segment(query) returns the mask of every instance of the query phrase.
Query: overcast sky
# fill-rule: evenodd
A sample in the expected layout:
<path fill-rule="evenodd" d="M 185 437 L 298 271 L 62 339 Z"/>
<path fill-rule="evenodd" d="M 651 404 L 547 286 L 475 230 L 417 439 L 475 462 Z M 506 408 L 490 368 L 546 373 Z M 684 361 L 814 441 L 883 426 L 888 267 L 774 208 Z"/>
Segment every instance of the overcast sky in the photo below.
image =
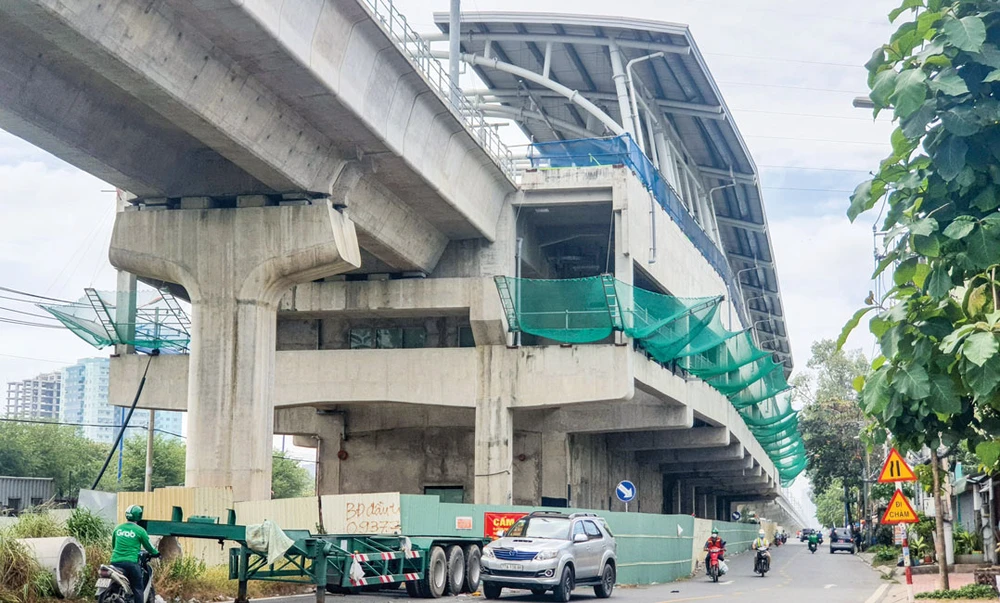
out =
<path fill-rule="evenodd" d="M 889 122 L 872 123 L 869 112 L 852 108 L 851 99 L 867 92 L 863 64 L 892 31 L 885 14 L 898 3 L 881 0 L 843 0 L 835 5 L 817 0 L 621 0 L 613 3 L 591 0 L 463 0 L 463 10 L 545 11 L 624 16 L 688 24 L 760 169 L 764 195 L 795 363 L 804 368 L 812 341 L 834 337 L 871 288 L 872 248 L 871 223 L 850 225 L 845 217 L 848 194 L 888 152 Z M 113 289 L 116 275 L 106 259 L 115 202 L 112 187 L 0 130 L 0 286 L 72 300 L 82 295 L 84 286 Z M 0 323 L 0 384 L 60 367 L 82 357 L 103 355 L 67 332 Z M 431 12 L 448 10 L 448 0 L 394 0 L 417 31 L 433 31 Z M 37 311 L 28 306 L 0 297 L 0 318 L 31 318 L 8 310 Z M 850 343 L 870 354 L 873 342 L 861 332 Z"/>

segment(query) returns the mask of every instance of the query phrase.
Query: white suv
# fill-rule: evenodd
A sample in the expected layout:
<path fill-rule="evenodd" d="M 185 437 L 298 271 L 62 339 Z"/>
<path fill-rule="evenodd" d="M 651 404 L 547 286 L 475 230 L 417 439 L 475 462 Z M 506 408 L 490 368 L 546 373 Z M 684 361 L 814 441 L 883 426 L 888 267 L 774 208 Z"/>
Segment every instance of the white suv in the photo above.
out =
<path fill-rule="evenodd" d="M 489 544 L 483 549 L 481 574 L 483 593 L 487 599 L 498 599 L 504 587 L 529 589 L 537 596 L 551 589 L 557 601 L 568 602 L 572 591 L 578 585 L 592 585 L 597 597 L 606 598 L 611 596 L 616 580 L 616 542 L 605 521 L 594 513 L 577 513 L 569 515 L 555 512 L 534 512 L 520 519 L 499 539 Z"/>

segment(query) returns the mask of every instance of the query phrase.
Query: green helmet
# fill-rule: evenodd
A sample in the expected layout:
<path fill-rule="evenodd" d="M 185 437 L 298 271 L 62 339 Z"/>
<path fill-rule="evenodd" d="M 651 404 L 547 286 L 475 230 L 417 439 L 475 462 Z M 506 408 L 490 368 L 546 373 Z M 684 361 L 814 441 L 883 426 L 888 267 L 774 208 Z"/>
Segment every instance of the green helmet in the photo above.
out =
<path fill-rule="evenodd" d="M 141 506 L 137 505 L 131 505 L 125 512 L 125 517 L 127 521 L 132 522 L 139 522 L 142 518 L 143 510 Z"/>
<path fill-rule="evenodd" d="M 717 535 L 719 534 L 719 530 L 717 528 L 713 528 L 711 534 L 713 535 Z"/>

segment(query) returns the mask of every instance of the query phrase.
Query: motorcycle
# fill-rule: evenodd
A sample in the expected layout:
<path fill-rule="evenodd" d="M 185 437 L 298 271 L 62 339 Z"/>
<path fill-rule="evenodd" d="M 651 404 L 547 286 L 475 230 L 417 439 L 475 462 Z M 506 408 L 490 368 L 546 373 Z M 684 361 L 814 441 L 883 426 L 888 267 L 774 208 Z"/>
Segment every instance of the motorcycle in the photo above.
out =
<path fill-rule="evenodd" d="M 711 547 L 709 550 L 709 562 L 706 571 L 708 575 L 712 580 L 714 582 L 718 582 L 719 577 L 722 573 L 720 565 L 720 556 L 722 555 L 723 549 L 716 547 Z"/>
<path fill-rule="evenodd" d="M 149 563 L 153 557 L 145 551 L 141 551 L 139 557 L 139 563 L 145 585 L 144 591 L 141 599 L 136 599 L 133 589 L 124 573 L 118 568 L 111 565 L 100 565 L 96 586 L 96 595 L 97 603 L 155 603 L 156 597 L 152 579 L 152 570 Z"/>
<path fill-rule="evenodd" d="M 782 544 L 786 544 L 787 542 L 787 534 L 782 534 L 781 537 L 781 542 Z"/>
<path fill-rule="evenodd" d="M 761 547 L 757 549 L 754 567 L 754 572 L 759 573 L 761 577 L 764 577 L 767 571 L 769 571 L 769 559 L 767 555 L 768 547 Z"/>
<path fill-rule="evenodd" d="M 808 547 L 811 553 L 815 553 L 818 547 L 817 543 L 813 542 L 808 543 Z"/>

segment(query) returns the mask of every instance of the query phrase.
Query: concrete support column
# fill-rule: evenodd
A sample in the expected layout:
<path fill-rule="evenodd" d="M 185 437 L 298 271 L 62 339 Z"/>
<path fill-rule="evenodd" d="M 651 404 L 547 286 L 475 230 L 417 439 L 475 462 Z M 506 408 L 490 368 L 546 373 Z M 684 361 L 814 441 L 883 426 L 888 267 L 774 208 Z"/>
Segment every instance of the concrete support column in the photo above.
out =
<path fill-rule="evenodd" d="M 682 514 L 682 505 L 681 496 L 682 484 L 680 480 L 675 480 L 672 484 L 670 501 L 670 512 L 673 514 Z"/>
<path fill-rule="evenodd" d="M 718 511 L 717 499 L 715 495 L 710 494 L 706 496 L 706 518 L 716 520 L 720 519 Z"/>
<path fill-rule="evenodd" d="M 135 275 L 125 271 L 119 270 L 117 274 L 117 280 L 115 310 L 115 324 L 119 337 L 127 341 L 134 341 L 135 337 L 137 279 Z M 124 211 L 128 201 L 135 196 L 118 188 L 116 194 L 116 210 L 119 214 Z M 117 344 L 115 348 L 115 353 L 121 355 L 135 353 L 134 346 L 130 344 Z"/>
<path fill-rule="evenodd" d="M 702 518 L 707 519 L 711 519 L 711 516 L 709 515 L 708 498 L 708 494 L 699 494 L 697 497 L 698 510 L 697 515 Z"/>
<path fill-rule="evenodd" d="M 567 507 L 571 505 L 569 486 L 570 481 L 569 460 L 569 439 L 567 433 L 554 432 L 547 430 L 542 434 L 541 451 L 541 497 L 555 499 L 562 499 L 566 501 Z"/>
<path fill-rule="evenodd" d="M 224 209 L 131 210 L 117 215 L 109 257 L 115 267 L 146 277 L 179 284 L 186 289 L 192 304 L 192 332 L 188 387 L 188 430 L 185 484 L 189 487 L 232 486 L 235 501 L 269 499 L 272 461 L 273 405 L 276 309 L 282 294 L 293 285 L 359 268 L 360 255 L 353 223 L 333 209 L 329 201 L 317 201 L 310 205 Z"/>
<path fill-rule="evenodd" d="M 678 493 L 680 501 L 680 506 L 681 514 L 689 515 L 696 514 L 695 503 L 695 487 L 683 482 L 678 482 Z"/>
<path fill-rule="evenodd" d="M 514 372 L 516 361 L 515 355 L 504 346 L 477 346 L 479 366 L 475 421 L 474 480 L 474 503 L 479 504 L 512 504 L 512 469 L 513 419 L 511 409 L 513 398 L 512 386 L 516 380 Z"/>

